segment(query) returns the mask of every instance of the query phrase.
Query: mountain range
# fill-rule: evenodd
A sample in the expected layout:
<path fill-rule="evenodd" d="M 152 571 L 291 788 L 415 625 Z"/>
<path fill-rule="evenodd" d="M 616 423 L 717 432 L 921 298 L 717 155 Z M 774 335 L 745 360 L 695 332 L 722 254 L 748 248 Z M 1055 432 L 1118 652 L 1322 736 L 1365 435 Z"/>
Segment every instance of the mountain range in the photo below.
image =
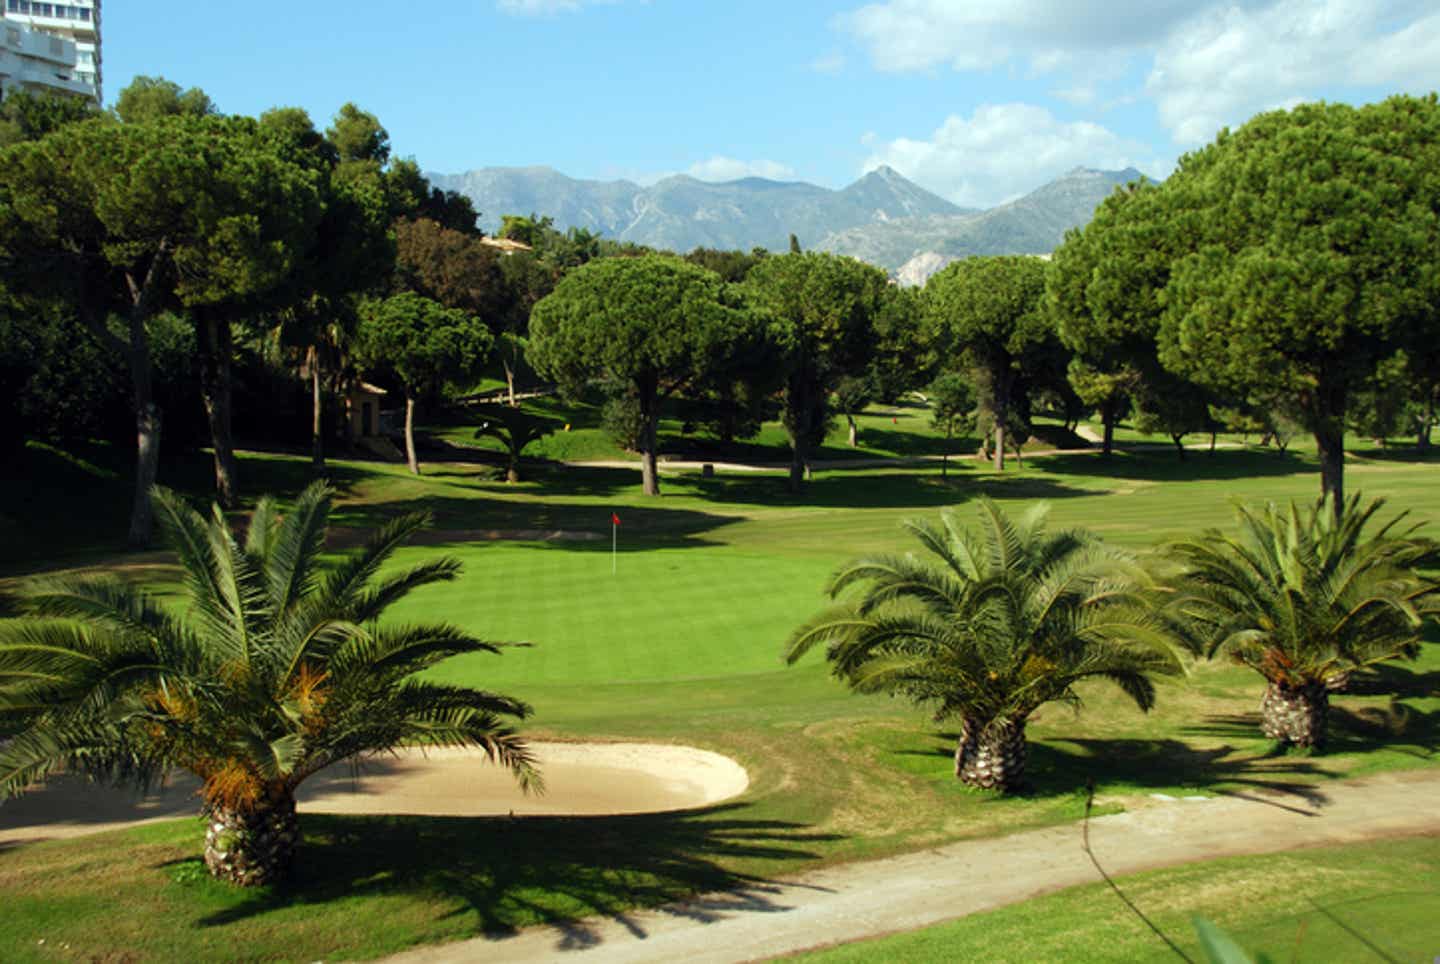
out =
<path fill-rule="evenodd" d="M 908 283 L 921 283 L 935 267 L 958 257 L 979 254 L 1045 254 L 1057 247 L 1067 229 L 1087 223 L 1095 208 L 1116 186 L 1141 177 L 1140 172 L 1076 169 L 1022 197 L 989 210 L 962 209 L 882 165 L 839 191 L 805 183 L 749 178 L 716 184 L 677 174 L 647 187 L 625 180 L 603 182 L 570 178 L 548 167 L 484 168 L 459 174 L 426 173 L 433 185 L 467 195 L 481 214 L 482 229 L 497 232 L 502 214 L 548 214 L 559 228 L 582 227 L 614 239 L 682 252 L 698 247 L 785 250 L 792 232 L 804 248 L 847 254 L 883 267 Z"/>

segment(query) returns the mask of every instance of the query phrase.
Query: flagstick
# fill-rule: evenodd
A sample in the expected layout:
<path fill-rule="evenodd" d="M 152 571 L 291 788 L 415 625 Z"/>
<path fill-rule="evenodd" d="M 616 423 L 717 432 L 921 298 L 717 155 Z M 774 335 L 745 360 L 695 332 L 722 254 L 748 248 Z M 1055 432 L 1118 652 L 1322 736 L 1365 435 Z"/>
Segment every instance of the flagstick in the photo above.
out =
<path fill-rule="evenodd" d="M 612 576 L 617 573 L 617 566 L 618 526 L 614 523 L 612 518 Z"/>

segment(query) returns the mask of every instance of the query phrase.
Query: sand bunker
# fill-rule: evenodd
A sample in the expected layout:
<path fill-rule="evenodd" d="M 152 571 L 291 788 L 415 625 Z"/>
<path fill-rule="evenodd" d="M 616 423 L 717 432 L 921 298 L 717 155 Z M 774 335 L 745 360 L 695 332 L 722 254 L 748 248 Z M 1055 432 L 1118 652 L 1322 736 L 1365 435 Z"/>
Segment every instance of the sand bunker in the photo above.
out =
<path fill-rule="evenodd" d="M 487 763 L 477 751 L 451 749 L 412 751 L 367 760 L 357 770 L 341 764 L 320 772 L 301 785 L 298 797 L 301 812 L 454 816 L 525 815 L 591 815 L 658 812 L 704 806 L 737 796 L 748 787 L 748 775 L 740 765 L 720 754 L 683 746 L 630 743 L 534 743 L 547 788 L 543 796 L 524 796 L 506 771 Z M 0 846 L 98 832 L 145 821 L 197 814 L 196 781 L 185 773 L 160 792 L 145 797 L 89 783 L 77 777 L 60 776 L 20 798 L 0 803 Z"/>

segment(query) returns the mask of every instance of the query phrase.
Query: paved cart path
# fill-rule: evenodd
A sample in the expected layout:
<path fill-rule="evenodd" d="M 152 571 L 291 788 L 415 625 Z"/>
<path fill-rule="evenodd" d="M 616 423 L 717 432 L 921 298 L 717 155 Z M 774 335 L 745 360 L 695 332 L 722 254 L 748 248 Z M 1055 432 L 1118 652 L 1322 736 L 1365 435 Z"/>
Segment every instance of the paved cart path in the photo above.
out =
<path fill-rule="evenodd" d="M 747 887 L 649 911 L 524 930 L 520 934 L 418 948 L 390 959 L 406 963 L 463 961 L 682 962 L 693 964 L 754 960 L 822 945 L 914 929 L 1100 879 L 1082 850 L 1079 824 L 964 842 L 888 859 L 840 865 L 784 882 Z M 1384 775 L 1316 787 L 1304 796 L 1244 792 L 1201 798 L 1149 800 L 1140 809 L 1091 820 L 1090 843 L 1105 869 L 1113 875 L 1227 856 L 1281 852 L 1306 846 L 1339 844 L 1400 835 L 1440 833 L 1440 773 L 1422 771 Z"/>

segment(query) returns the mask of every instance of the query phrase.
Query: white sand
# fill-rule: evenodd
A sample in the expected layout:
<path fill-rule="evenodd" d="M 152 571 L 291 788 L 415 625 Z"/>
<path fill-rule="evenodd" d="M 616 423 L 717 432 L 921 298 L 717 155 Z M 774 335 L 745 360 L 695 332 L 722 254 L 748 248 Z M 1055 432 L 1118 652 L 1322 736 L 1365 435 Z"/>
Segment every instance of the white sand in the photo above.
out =
<path fill-rule="evenodd" d="M 479 752 L 460 749 L 414 750 L 368 759 L 357 769 L 342 764 L 323 770 L 302 784 L 297 795 L 301 812 L 464 816 L 515 815 L 590 815 L 657 812 L 707 806 L 744 793 L 749 783 L 747 772 L 731 759 L 715 753 L 685 746 L 632 743 L 532 743 L 547 787 L 543 796 L 525 796 L 507 771 L 489 764 Z M 98 832 L 141 822 L 197 814 L 196 781 L 186 773 L 178 776 L 163 790 L 145 797 L 61 775 L 20 798 L 0 803 L 0 846 Z"/>

